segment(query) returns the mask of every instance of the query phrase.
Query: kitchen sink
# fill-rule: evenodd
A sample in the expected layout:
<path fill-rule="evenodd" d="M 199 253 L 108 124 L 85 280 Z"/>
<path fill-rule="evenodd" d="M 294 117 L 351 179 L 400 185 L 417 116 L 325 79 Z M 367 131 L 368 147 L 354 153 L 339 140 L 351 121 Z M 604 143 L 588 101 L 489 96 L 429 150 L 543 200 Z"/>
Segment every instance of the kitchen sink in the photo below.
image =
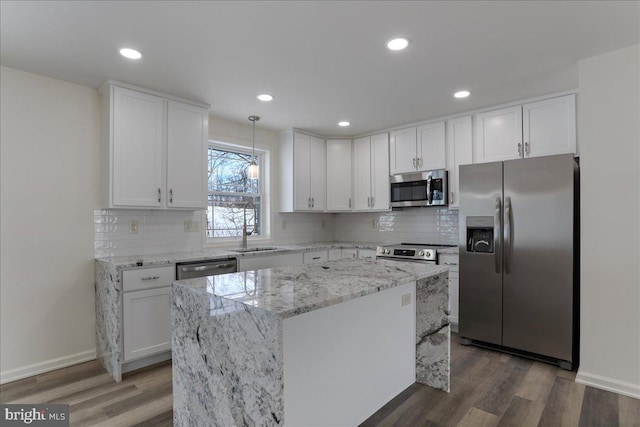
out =
<path fill-rule="evenodd" d="M 234 252 L 243 253 L 250 252 L 255 252 L 268 251 L 277 250 L 280 248 L 274 247 L 258 247 L 254 248 L 244 248 L 232 250 L 229 251 Z"/>

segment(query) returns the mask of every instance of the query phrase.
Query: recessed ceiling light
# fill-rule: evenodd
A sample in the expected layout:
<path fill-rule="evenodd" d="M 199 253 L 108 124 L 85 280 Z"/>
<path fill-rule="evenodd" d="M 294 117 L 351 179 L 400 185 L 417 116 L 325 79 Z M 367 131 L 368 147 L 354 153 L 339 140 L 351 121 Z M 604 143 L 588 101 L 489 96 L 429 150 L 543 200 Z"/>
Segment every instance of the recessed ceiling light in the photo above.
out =
<path fill-rule="evenodd" d="M 123 48 L 121 49 L 120 50 L 120 54 L 125 57 L 131 59 L 140 59 L 143 55 L 138 51 L 134 49 L 128 48 Z"/>
<path fill-rule="evenodd" d="M 464 90 L 460 91 L 459 91 L 455 93 L 454 92 L 454 97 L 457 98 L 465 98 L 469 96 L 470 95 L 470 91 Z"/>
<path fill-rule="evenodd" d="M 409 44 L 409 40 L 405 38 L 394 38 L 396 39 L 388 40 L 387 45 L 388 49 L 396 51 L 405 49 L 408 45 Z"/>
<path fill-rule="evenodd" d="M 352 124 L 348 121 L 340 121 L 339 123 L 338 121 L 338 126 L 345 127 L 347 127 L 351 125 Z"/>
<path fill-rule="evenodd" d="M 259 94 L 257 97 L 258 100 L 266 102 L 271 101 L 272 101 L 274 97 L 272 95 L 268 94 L 264 93 L 266 94 Z"/>

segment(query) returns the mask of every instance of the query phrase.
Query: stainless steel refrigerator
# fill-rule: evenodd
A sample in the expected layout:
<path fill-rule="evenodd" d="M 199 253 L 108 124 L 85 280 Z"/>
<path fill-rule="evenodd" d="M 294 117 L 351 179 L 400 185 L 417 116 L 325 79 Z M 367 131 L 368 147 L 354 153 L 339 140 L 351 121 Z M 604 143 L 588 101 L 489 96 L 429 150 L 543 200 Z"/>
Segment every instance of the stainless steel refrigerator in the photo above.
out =
<path fill-rule="evenodd" d="M 459 334 L 465 344 L 477 344 L 550 362 L 569 370 L 577 366 L 579 245 L 578 165 L 572 154 L 459 166 L 460 197 L 459 220 L 460 227 Z"/>

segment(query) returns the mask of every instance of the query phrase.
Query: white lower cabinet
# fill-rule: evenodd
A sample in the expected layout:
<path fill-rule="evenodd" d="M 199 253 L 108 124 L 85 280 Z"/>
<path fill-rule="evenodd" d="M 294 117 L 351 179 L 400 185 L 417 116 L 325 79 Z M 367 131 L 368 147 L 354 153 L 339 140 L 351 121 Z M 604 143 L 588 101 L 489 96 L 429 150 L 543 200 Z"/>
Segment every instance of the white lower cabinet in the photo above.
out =
<path fill-rule="evenodd" d="M 171 350 L 170 300 L 170 284 L 175 278 L 175 265 L 165 266 L 166 267 L 149 268 L 123 271 L 123 347 L 123 361 L 127 362 Z"/>
<path fill-rule="evenodd" d="M 449 267 L 449 282 L 450 316 L 450 323 L 451 323 L 457 326 L 459 322 L 459 268 L 458 264 L 459 256 L 456 254 L 442 254 L 439 259 L 438 264 Z"/>
<path fill-rule="evenodd" d="M 238 272 L 246 271 L 287 266 L 303 265 L 303 257 L 301 253 L 295 253 L 293 254 L 286 254 L 266 256 L 261 256 L 242 258 L 238 258 Z"/>
<path fill-rule="evenodd" d="M 376 251 L 371 249 L 358 249 L 358 259 L 376 260 Z"/>
<path fill-rule="evenodd" d="M 324 262 L 328 260 L 328 250 L 322 250 L 320 251 L 307 252 L 303 253 L 303 264 L 307 264 L 320 263 Z"/>

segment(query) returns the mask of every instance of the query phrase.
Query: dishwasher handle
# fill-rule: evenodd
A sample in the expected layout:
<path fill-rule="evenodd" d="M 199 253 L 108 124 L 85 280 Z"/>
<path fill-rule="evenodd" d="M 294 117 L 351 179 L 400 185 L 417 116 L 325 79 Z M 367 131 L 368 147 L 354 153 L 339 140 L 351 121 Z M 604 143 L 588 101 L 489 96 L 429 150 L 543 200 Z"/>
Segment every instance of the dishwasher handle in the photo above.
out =
<path fill-rule="evenodd" d="M 233 268 L 233 264 L 227 263 L 225 264 L 208 265 L 190 266 L 183 266 L 179 267 L 182 272 L 195 272 L 210 271 L 229 268 Z"/>

